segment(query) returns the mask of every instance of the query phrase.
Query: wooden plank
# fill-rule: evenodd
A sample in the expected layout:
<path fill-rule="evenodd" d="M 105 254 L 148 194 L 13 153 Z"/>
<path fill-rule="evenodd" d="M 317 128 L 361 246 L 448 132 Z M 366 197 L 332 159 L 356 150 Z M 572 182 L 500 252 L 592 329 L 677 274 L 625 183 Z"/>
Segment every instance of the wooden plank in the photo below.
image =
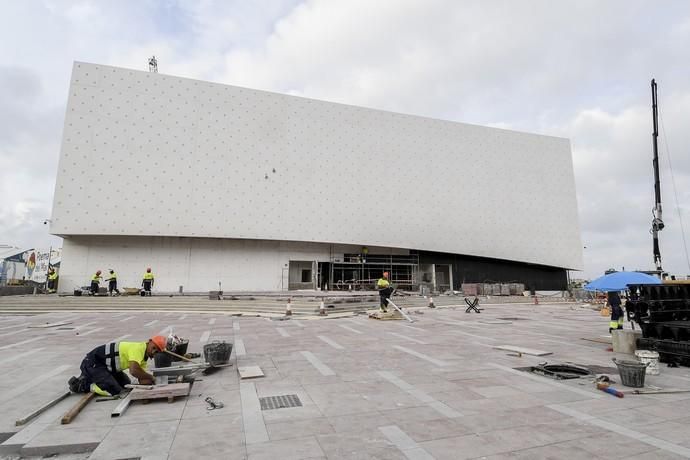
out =
<path fill-rule="evenodd" d="M 60 326 L 65 325 L 72 324 L 72 322 L 70 321 L 64 321 L 62 322 L 48 323 L 40 325 L 30 325 L 27 327 L 32 328 L 47 328 Z"/>
<path fill-rule="evenodd" d="M 69 424 L 94 397 L 95 393 L 91 392 L 86 394 L 63 416 L 61 420 L 61 424 Z"/>
<path fill-rule="evenodd" d="M 484 324 L 495 325 L 512 324 L 512 321 L 502 320 L 480 320 L 477 322 Z"/>
<path fill-rule="evenodd" d="M 539 350 L 508 345 L 502 345 L 500 346 L 495 346 L 492 348 L 496 349 L 515 352 L 518 353 L 537 356 L 543 356 L 553 354 L 550 352 Z"/>
<path fill-rule="evenodd" d="M 132 400 L 155 399 L 162 398 L 173 398 L 179 396 L 187 396 L 190 392 L 190 383 L 175 383 L 172 384 L 157 386 L 151 389 L 144 389 L 136 388 L 131 391 L 129 398 Z"/>
<path fill-rule="evenodd" d="M 122 415 L 126 410 L 131 402 L 132 401 L 130 397 L 131 393 L 121 401 L 111 413 L 111 417 L 118 417 Z"/>
<path fill-rule="evenodd" d="M 249 366 L 242 366 L 237 368 L 241 379 L 246 379 L 253 378 L 264 377 L 264 374 L 259 366 L 255 365 Z"/>
<path fill-rule="evenodd" d="M 36 410 L 25 416 L 15 421 L 15 426 L 20 426 L 25 424 L 29 421 L 33 419 L 58 403 L 70 395 L 71 391 L 67 391 L 62 394 L 54 399 L 48 402 Z"/>

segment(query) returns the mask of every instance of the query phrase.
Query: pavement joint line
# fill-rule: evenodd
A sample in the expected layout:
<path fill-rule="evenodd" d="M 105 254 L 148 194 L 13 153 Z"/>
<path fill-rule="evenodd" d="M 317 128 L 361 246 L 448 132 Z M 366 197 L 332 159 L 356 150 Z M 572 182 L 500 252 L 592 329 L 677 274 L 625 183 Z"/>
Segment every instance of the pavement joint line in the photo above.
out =
<path fill-rule="evenodd" d="M 450 363 L 443 361 L 432 358 L 427 355 L 423 354 L 402 346 L 396 345 L 395 344 L 394 348 L 427 361 L 439 367 L 448 366 Z"/>
<path fill-rule="evenodd" d="M 25 344 L 44 339 L 44 337 L 36 337 L 22 341 L 6 345 L 0 347 L 0 350 L 3 350 L 11 348 L 17 346 Z"/>
<path fill-rule="evenodd" d="M 18 333 L 29 331 L 32 329 L 26 328 L 24 329 L 22 329 L 6 333 L 0 334 L 0 337 L 5 337 L 17 334 Z"/>
<path fill-rule="evenodd" d="M 62 365 L 52 369 L 46 373 L 23 382 L 21 385 L 15 386 L 13 390 L 7 392 L 3 392 L 0 396 L 0 402 L 5 402 L 14 398 L 45 382 L 49 379 L 63 373 L 63 372 L 72 367 L 71 365 Z"/>
<path fill-rule="evenodd" d="M 233 329 L 235 332 L 240 331 L 240 326 L 239 321 L 233 321 Z M 209 324 L 212 324 L 210 321 Z"/>
<path fill-rule="evenodd" d="M 336 342 L 325 336 L 319 335 L 317 335 L 317 339 L 318 338 L 332 347 L 339 350 L 344 350 L 345 348 Z"/>
<path fill-rule="evenodd" d="M 216 322 L 216 318 L 210 318 L 208 322 L 208 325 L 212 325 Z"/>
<path fill-rule="evenodd" d="M 93 321 L 88 323 L 87 323 L 74 327 L 74 329 L 79 330 L 80 330 L 98 322 L 94 321 Z"/>
<path fill-rule="evenodd" d="M 208 331 L 204 331 L 201 336 L 199 341 L 202 343 L 208 342 L 211 331 L 207 330 Z"/>
<path fill-rule="evenodd" d="M 363 334 L 363 332 L 345 325 L 337 325 L 342 328 L 350 331 L 357 334 Z"/>
<path fill-rule="evenodd" d="M 32 323 L 26 322 L 24 323 L 11 325 L 0 328 L 0 330 L 3 330 L 12 328 L 17 327 L 28 326 Z"/>
<path fill-rule="evenodd" d="M 406 392 L 420 401 L 427 404 L 436 411 L 448 418 L 456 418 L 463 417 L 463 414 L 442 403 L 423 391 L 418 389 L 412 385 L 398 377 L 391 372 L 387 371 L 378 371 L 379 375 L 397 387 Z"/>
<path fill-rule="evenodd" d="M 180 321 L 181 321 L 185 319 L 186 319 L 187 315 L 188 314 L 184 314 L 177 319 Z"/>
<path fill-rule="evenodd" d="M 324 376 L 333 376 L 337 374 L 334 371 L 321 361 L 312 353 L 308 351 L 301 351 L 300 353 Z"/>
<path fill-rule="evenodd" d="M 146 327 L 149 327 L 154 325 L 160 321 L 158 320 L 153 320 L 143 325 Z"/>
<path fill-rule="evenodd" d="M 420 340 L 397 333 L 393 332 L 389 332 L 390 335 L 393 335 L 399 338 L 423 345 L 426 345 L 427 343 Z"/>
<path fill-rule="evenodd" d="M 98 332 L 104 329 L 104 327 L 99 327 L 101 328 L 96 328 L 84 333 L 80 334 L 81 337 L 86 336 L 96 332 Z"/>
<path fill-rule="evenodd" d="M 579 388 L 575 388 L 565 384 L 550 380 L 544 377 L 537 376 L 526 372 L 520 371 L 495 363 L 486 363 L 490 366 L 525 378 L 561 389 L 569 391 L 594 399 L 600 399 L 604 396 L 591 391 L 583 390 Z"/>
<path fill-rule="evenodd" d="M 240 395 L 242 411 L 242 416 L 245 438 L 246 445 L 268 442 L 269 438 L 267 431 L 255 385 L 253 382 L 240 382 Z"/>
<path fill-rule="evenodd" d="M 160 331 L 159 331 L 158 335 L 167 335 L 169 331 L 172 332 L 174 326 L 170 325 L 168 326 L 167 326 L 163 329 Z"/>
<path fill-rule="evenodd" d="M 129 316 L 127 317 L 118 321 L 123 322 L 136 318 L 136 316 Z"/>
<path fill-rule="evenodd" d="M 280 328 L 276 328 L 276 331 L 283 337 L 290 337 L 289 333 L 283 328 L 281 326 Z"/>
<path fill-rule="evenodd" d="M 298 320 L 292 320 L 291 323 L 292 323 L 299 327 L 304 327 L 304 326 L 302 322 Z"/>
<path fill-rule="evenodd" d="M 458 334 L 479 339 L 496 341 L 499 339 L 495 339 L 490 337 L 485 336 L 481 336 L 460 331 L 456 330 L 453 330 L 449 332 L 451 332 L 455 334 Z"/>
<path fill-rule="evenodd" d="M 391 425 L 378 428 L 381 433 L 396 447 L 403 453 L 408 460 L 434 460 L 434 457 L 421 447 L 403 431 L 396 425 Z"/>
<path fill-rule="evenodd" d="M 44 349 L 42 348 L 35 348 L 37 349 L 32 349 L 24 353 L 16 354 L 7 358 L 7 359 L 0 361 L 0 365 L 14 361 L 31 355 L 40 351 Z"/>
<path fill-rule="evenodd" d="M 427 332 L 427 330 L 420 328 L 412 326 L 406 325 L 401 325 L 399 326 L 407 328 L 422 332 Z"/>
<path fill-rule="evenodd" d="M 548 408 L 581 421 L 613 432 L 637 441 L 639 441 L 663 450 L 679 455 L 690 458 L 690 449 L 628 428 L 570 408 L 557 404 L 553 404 L 544 406 Z"/>
<path fill-rule="evenodd" d="M 244 356 L 246 355 L 246 351 L 245 346 L 243 339 L 239 338 L 235 338 L 235 346 L 236 356 Z"/>
<path fill-rule="evenodd" d="M 131 334 L 125 334 L 123 335 L 118 337 L 112 340 L 114 342 L 118 342 L 123 340 L 131 336 Z"/>
<path fill-rule="evenodd" d="M 487 344 L 477 341 L 473 341 L 472 343 L 476 345 L 487 347 L 492 349 L 496 346 L 491 344 Z"/>

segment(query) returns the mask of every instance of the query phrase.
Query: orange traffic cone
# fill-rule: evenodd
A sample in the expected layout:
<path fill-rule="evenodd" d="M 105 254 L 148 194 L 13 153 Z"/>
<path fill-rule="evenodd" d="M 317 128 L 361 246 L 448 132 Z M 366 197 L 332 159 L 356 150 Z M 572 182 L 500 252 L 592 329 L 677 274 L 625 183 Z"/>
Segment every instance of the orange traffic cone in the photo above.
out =
<path fill-rule="evenodd" d="M 289 297 L 287 303 L 286 307 L 285 316 L 292 316 L 291 300 Z"/>
<path fill-rule="evenodd" d="M 319 311 L 319 315 L 324 316 L 328 315 L 327 314 L 324 303 L 323 299 L 320 303 Z"/>
<path fill-rule="evenodd" d="M 436 308 L 435 304 L 434 303 L 433 299 L 430 295 L 429 299 L 428 308 Z"/>

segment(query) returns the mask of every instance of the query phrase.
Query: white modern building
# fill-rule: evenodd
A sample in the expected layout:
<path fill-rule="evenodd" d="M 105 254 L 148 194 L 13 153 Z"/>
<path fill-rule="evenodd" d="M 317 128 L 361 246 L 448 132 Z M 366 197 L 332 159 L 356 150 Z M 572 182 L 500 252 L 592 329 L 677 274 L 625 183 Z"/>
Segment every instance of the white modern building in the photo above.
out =
<path fill-rule="evenodd" d="M 565 139 L 412 116 L 146 72 L 78 62 L 73 67 L 50 231 L 64 238 L 60 287 L 65 292 L 86 284 L 95 270 L 116 269 L 120 286 L 139 286 L 144 269 L 151 267 L 157 279 L 153 290 L 168 292 L 222 290 L 228 291 L 336 288 L 365 288 L 387 268 L 401 287 L 431 284 L 441 290 L 467 282 L 521 282 L 535 289 L 565 289 L 567 269 L 582 269 L 582 254 L 570 144 Z"/>

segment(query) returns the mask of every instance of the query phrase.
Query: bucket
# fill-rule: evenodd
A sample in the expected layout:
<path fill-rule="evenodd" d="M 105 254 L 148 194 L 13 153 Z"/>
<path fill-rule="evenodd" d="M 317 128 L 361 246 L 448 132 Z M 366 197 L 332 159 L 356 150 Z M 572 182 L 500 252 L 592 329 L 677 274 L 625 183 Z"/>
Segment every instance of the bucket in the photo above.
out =
<path fill-rule="evenodd" d="M 184 340 L 173 347 L 171 351 L 176 354 L 183 356 L 187 353 L 189 342 L 188 340 Z M 172 359 L 174 361 L 181 361 L 181 358 L 178 358 L 173 356 Z"/>
<path fill-rule="evenodd" d="M 232 349 L 232 343 L 222 342 L 217 341 L 204 345 L 203 349 L 205 361 L 213 366 L 214 365 L 219 365 L 228 363 Z"/>
<path fill-rule="evenodd" d="M 618 360 L 615 358 L 611 358 L 618 368 L 622 384 L 629 387 L 638 388 L 643 388 L 646 374 L 646 369 L 649 363 L 644 364 L 637 361 Z"/>
<path fill-rule="evenodd" d="M 635 350 L 635 356 L 639 359 L 642 364 L 648 363 L 646 370 L 646 375 L 659 375 L 660 371 L 659 366 L 659 353 L 654 351 L 644 350 Z"/>
<path fill-rule="evenodd" d="M 172 363 L 172 355 L 163 352 L 159 352 L 154 355 L 154 359 L 155 367 L 158 368 L 170 367 Z"/>

